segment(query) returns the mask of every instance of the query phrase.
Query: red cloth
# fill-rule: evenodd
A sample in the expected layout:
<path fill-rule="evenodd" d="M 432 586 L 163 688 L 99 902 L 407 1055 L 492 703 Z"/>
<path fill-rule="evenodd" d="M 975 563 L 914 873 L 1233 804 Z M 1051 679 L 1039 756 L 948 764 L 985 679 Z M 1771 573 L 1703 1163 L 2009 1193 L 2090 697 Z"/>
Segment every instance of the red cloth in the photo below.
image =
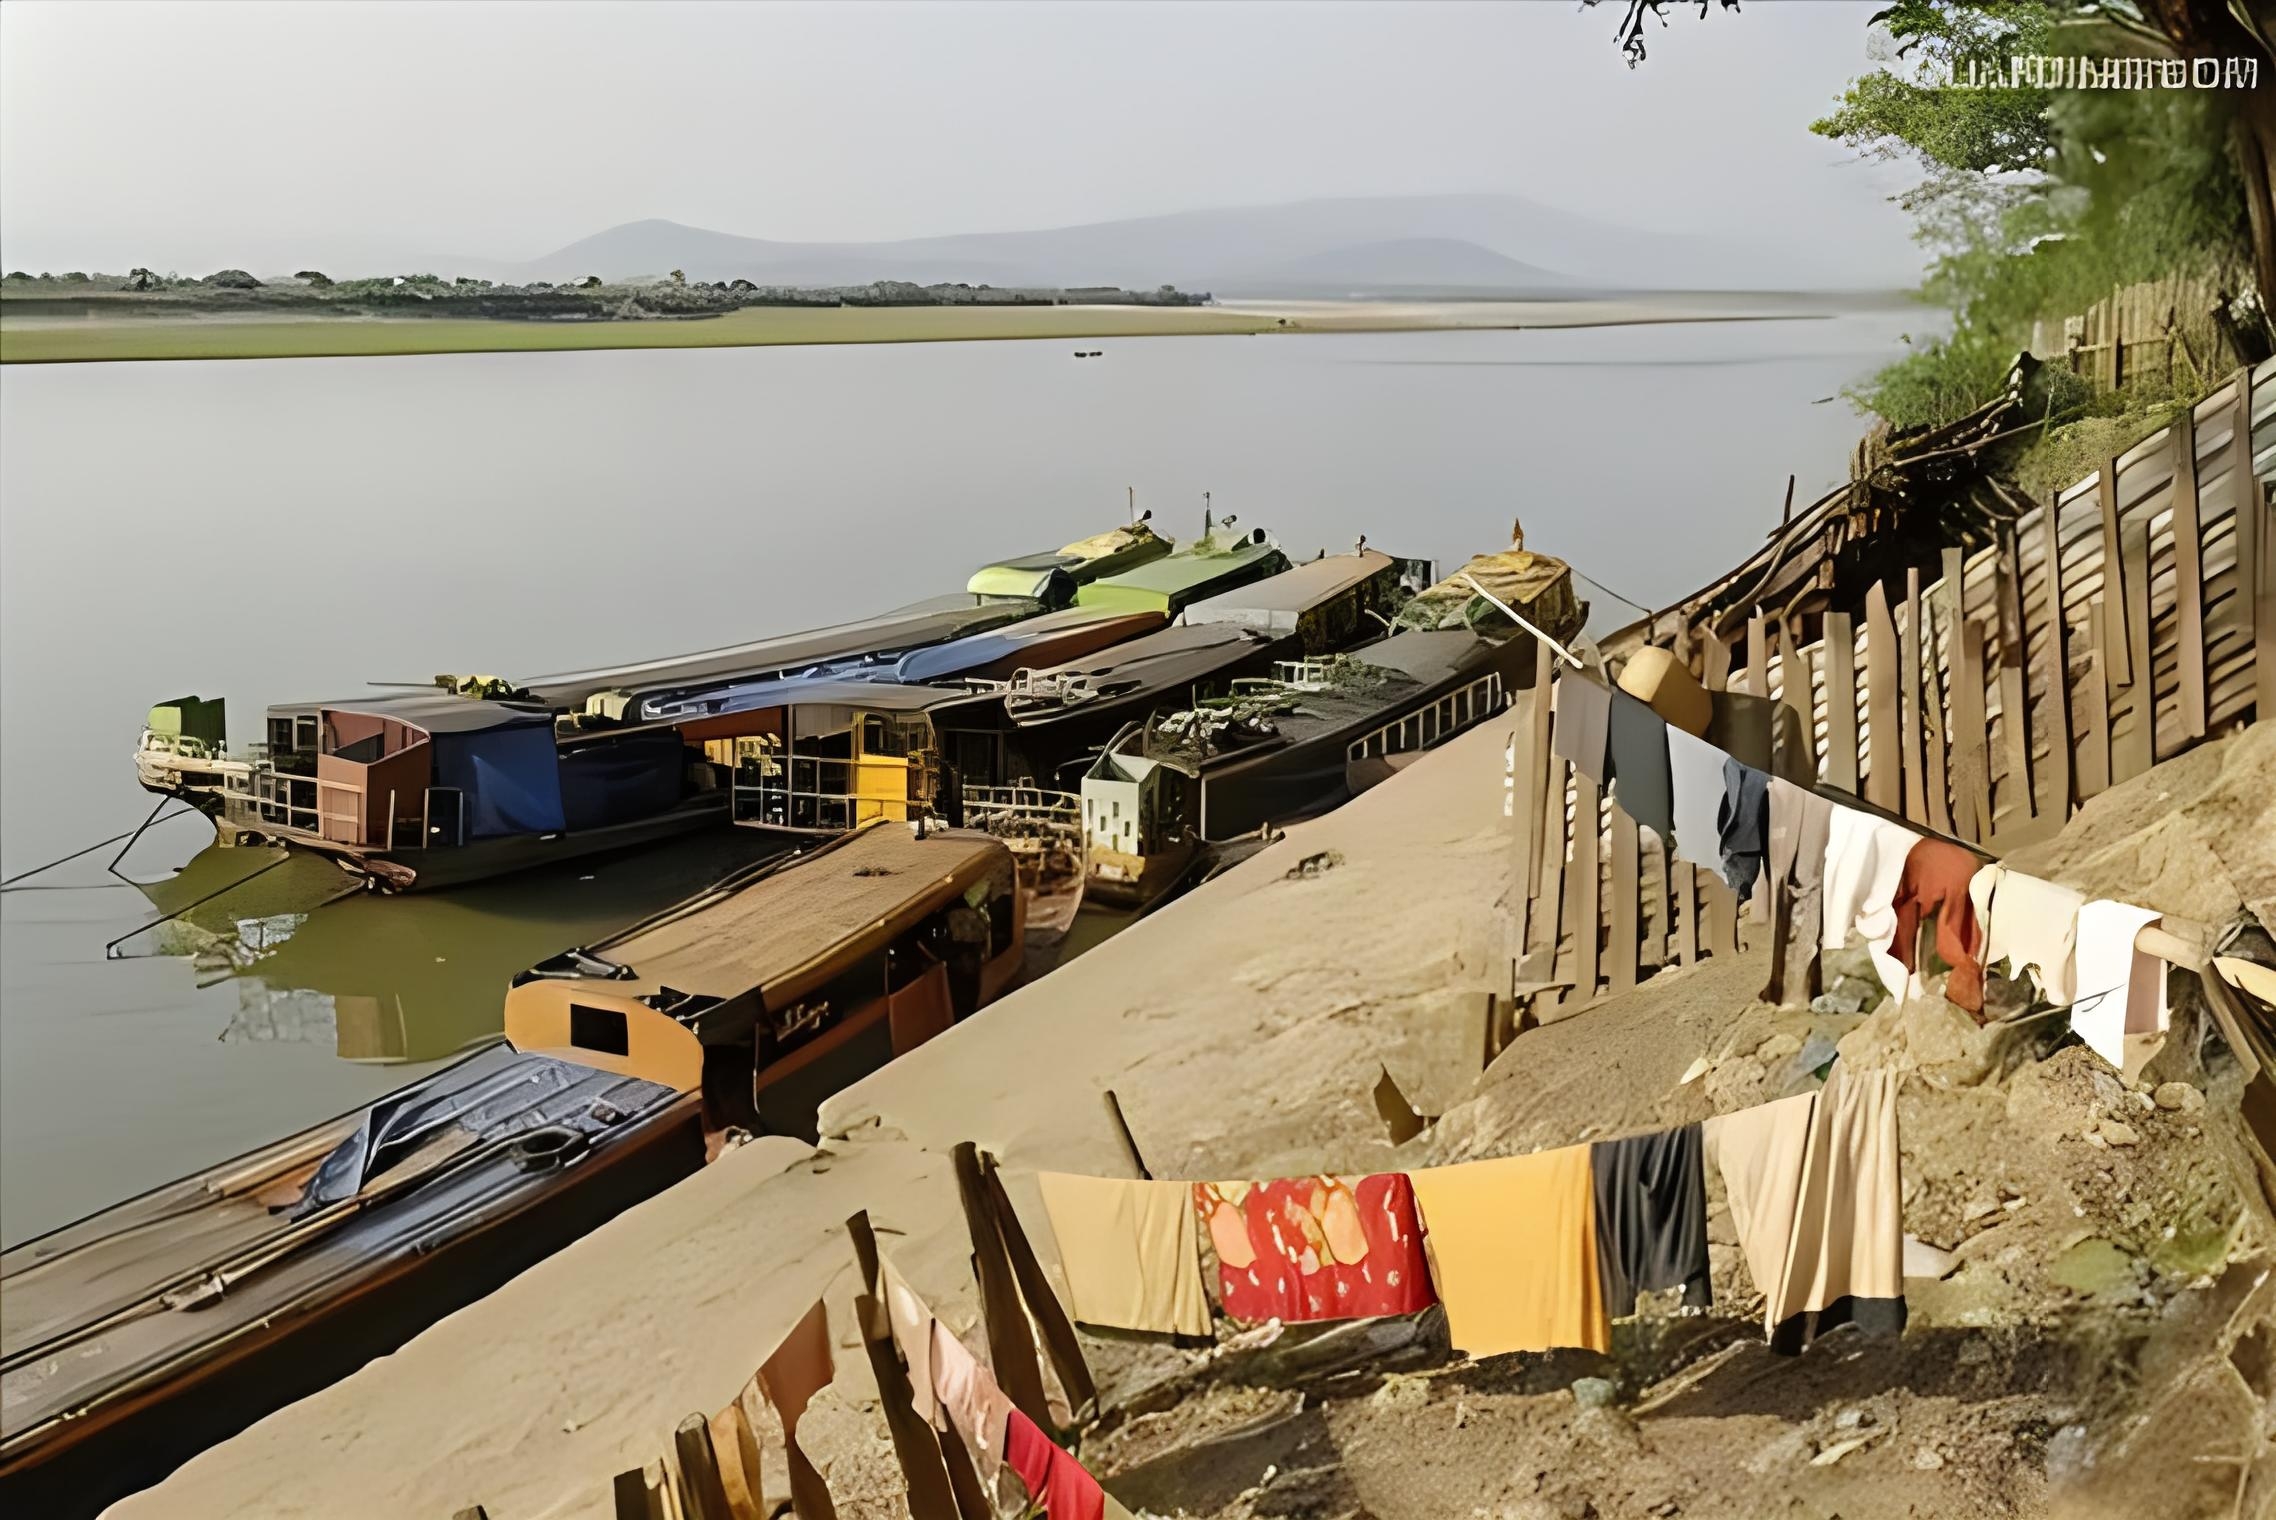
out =
<path fill-rule="evenodd" d="M 1895 933 L 1890 954 L 1909 970 L 1914 969 L 1919 925 L 1925 914 L 1934 912 L 1937 919 L 1936 950 L 1951 969 L 1945 988 L 1947 999 L 1982 1022 L 1984 992 L 1981 956 L 1985 941 L 1984 927 L 1977 922 L 1968 886 L 1982 863 L 1973 853 L 1943 840 L 1922 838 L 1909 851 L 1892 905 L 1895 915 Z"/>
<path fill-rule="evenodd" d="M 1286 1322 L 1350 1319 L 1414 1313 L 1437 1303 L 1424 1254 L 1411 1181 L 1396 1172 L 1356 1178 L 1317 1176 L 1257 1183 L 1195 1184 L 1195 1207 L 1217 1250 L 1220 1303 L 1228 1317 L 1253 1323 L 1278 1318 Z"/>
<path fill-rule="evenodd" d="M 1098 1482 L 1070 1455 L 1051 1441 L 1030 1418 L 1015 1408 L 1008 1415 L 1004 1459 L 1020 1478 L 1034 1504 L 1051 1520 L 1104 1520 L 1105 1494 Z"/>

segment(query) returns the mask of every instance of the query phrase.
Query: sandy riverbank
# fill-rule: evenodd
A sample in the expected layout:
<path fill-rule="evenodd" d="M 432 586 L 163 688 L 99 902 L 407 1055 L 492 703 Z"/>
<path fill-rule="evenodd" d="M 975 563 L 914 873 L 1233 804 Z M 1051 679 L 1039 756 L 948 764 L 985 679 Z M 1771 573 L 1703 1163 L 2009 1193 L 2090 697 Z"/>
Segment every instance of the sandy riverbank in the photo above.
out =
<path fill-rule="evenodd" d="M 887 1251 L 956 1327 L 970 1332 L 978 1304 L 946 1150 L 969 1138 L 999 1153 L 1046 1262 L 1056 1254 L 1020 1170 L 1039 1166 L 1127 1174 L 1098 1093 L 1113 1085 L 1149 1163 L 1160 1176 L 1268 1175 L 1462 1160 L 1685 1121 L 1775 1096 L 1813 1036 L 1902 1073 L 1907 1227 L 1959 1257 L 1947 1280 L 1912 1282 L 1913 1327 L 1895 1341 L 1835 1340 L 1794 1361 L 1768 1356 L 1722 1208 L 1711 1217 L 1718 1308 L 1705 1318 L 1624 1321 L 1612 1353 L 1461 1361 L 1429 1318 L 1366 1329 L 1357 1354 L 1304 1362 L 1291 1349 L 1215 1359 L 1120 1339 L 1087 1342 L 1110 1415 L 1083 1456 L 1126 1501 L 1160 1514 L 1335 1517 L 1758 1515 L 1783 1510 L 1851 1516 L 2124 1514 L 2230 1491 L 2270 1365 L 2250 1349 L 2276 1339 L 2269 1211 L 2240 1162 L 2234 1062 L 2200 1063 L 2191 1022 L 2152 1075 L 2194 1088 L 2196 1102 L 2168 1110 L 2125 1086 L 2051 1022 L 1982 1032 L 1940 1000 L 1830 1016 L 1757 1004 L 1761 952 L 1654 975 L 1633 994 L 1523 1035 L 1480 1077 L 1469 996 L 1507 974 L 1503 948 L 1511 847 L 1500 805 L 1507 721 L 1490 724 L 854 1088 L 826 1107 L 824 1153 L 764 1141 L 612 1224 L 344 1382 L 269 1419 L 113 1511 L 122 1516 L 398 1516 L 484 1503 L 494 1520 L 608 1514 L 608 1475 L 660 1454 L 682 1414 L 720 1407 L 818 1292 L 839 1318 L 839 1380 L 810 1413 L 806 1439 L 849 1518 L 902 1514 L 868 1370 L 846 1333 L 851 1255 L 840 1222 L 867 1207 Z M 2095 800 L 2033 868 L 2094 883 L 2121 866 L 2133 900 L 2213 918 L 2267 898 L 2276 729 L 2206 746 Z M 1439 1124 L 1394 1149 L 1368 1097 L 1385 1065 Z M 1580 1410 L 1567 1386 L 1583 1375 L 1612 1379 L 1620 1404 Z M 2125 1150 L 2081 1138 L 2107 1122 L 2130 1126 Z M 1290 867 L 1323 850 L 1338 858 L 1324 873 L 1290 878 Z"/>
<path fill-rule="evenodd" d="M 1232 301 L 1205 307 L 1102 306 L 829 308 L 751 307 L 714 317 L 611 322 L 530 321 L 253 315 L 150 318 L 11 316 L 0 303 L 0 364 L 405 355 L 415 354 L 1035 339 L 1098 339 L 1154 336 L 1576 327 L 1824 316 L 1849 307 L 1833 297 L 1704 295 L 1544 302 Z"/>

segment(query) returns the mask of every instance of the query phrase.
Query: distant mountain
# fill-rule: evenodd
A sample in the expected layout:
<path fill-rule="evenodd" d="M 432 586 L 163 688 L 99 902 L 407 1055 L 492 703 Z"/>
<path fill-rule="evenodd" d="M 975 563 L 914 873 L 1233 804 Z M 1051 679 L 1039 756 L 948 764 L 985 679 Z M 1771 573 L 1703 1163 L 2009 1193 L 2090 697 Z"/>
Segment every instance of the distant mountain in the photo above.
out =
<path fill-rule="evenodd" d="M 790 242 L 753 238 L 657 220 L 627 223 L 520 264 L 450 258 L 450 270 L 509 280 L 570 279 L 593 273 L 612 280 L 683 270 L 693 280 L 748 278 L 761 284 L 850 285 L 884 279 L 1041 287 L 1100 285 L 1149 288 L 1165 283 L 1225 295 L 1390 293 L 1437 290 L 1489 293 L 1631 289 L 1803 289 L 1839 287 L 1838 272 L 1814 268 L 1788 244 L 1644 232 L 1575 215 L 1512 195 L 1349 198 L 1206 210 L 1060 228 L 861 243 Z"/>

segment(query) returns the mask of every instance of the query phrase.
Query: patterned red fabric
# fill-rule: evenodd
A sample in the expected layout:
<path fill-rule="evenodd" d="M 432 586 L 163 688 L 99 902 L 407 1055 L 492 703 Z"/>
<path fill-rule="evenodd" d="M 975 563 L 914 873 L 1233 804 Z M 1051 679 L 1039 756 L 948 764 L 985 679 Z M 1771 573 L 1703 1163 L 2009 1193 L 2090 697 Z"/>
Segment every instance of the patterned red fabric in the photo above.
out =
<path fill-rule="evenodd" d="M 1195 1184 L 1195 1206 L 1217 1252 L 1220 1302 L 1227 1316 L 1252 1323 L 1277 1318 L 1287 1322 L 1361 1318 L 1414 1313 L 1437 1303 L 1424 1255 L 1411 1182 L 1396 1172 L 1356 1178 L 1318 1176 L 1258 1183 Z"/>
<path fill-rule="evenodd" d="M 1014 1408 L 1008 1416 L 1004 1459 L 1020 1479 L 1032 1500 L 1049 1520 L 1103 1520 L 1106 1494 L 1097 1481 L 1069 1454 L 1050 1440 L 1030 1418 Z"/>

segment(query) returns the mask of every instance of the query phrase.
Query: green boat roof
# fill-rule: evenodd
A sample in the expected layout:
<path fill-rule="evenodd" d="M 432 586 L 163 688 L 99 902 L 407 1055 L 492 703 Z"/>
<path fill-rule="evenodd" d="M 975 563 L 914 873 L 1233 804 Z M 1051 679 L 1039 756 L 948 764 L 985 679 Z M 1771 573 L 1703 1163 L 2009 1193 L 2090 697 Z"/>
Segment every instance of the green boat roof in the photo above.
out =
<path fill-rule="evenodd" d="M 1077 595 L 1077 605 L 1167 604 L 1173 610 L 1211 590 L 1257 578 L 1287 563 L 1283 554 L 1270 540 L 1251 540 L 1226 548 L 1204 551 L 1184 550 L 1088 584 Z"/>

